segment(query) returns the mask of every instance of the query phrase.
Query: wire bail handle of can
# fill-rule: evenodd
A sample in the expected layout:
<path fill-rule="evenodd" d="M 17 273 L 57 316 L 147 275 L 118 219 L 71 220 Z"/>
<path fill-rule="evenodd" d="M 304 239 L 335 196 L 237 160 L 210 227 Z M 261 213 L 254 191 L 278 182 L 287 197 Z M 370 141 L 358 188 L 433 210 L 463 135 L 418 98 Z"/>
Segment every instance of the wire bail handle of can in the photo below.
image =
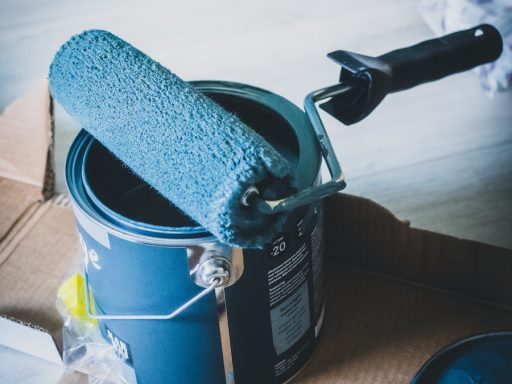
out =
<path fill-rule="evenodd" d="M 90 294 L 89 276 L 86 265 L 84 267 L 85 300 L 87 315 L 91 318 L 99 320 L 169 320 L 176 317 L 202 298 L 218 288 L 224 288 L 236 282 L 240 276 L 241 271 L 233 267 L 232 259 L 242 255 L 232 255 L 239 250 L 233 250 L 230 255 L 227 255 L 227 247 L 213 245 L 210 249 L 206 249 L 196 266 L 192 267 L 190 272 L 191 278 L 195 284 L 203 288 L 201 291 L 183 304 L 169 313 L 163 314 L 146 314 L 142 315 L 130 314 L 101 314 L 93 313 L 90 301 Z"/>

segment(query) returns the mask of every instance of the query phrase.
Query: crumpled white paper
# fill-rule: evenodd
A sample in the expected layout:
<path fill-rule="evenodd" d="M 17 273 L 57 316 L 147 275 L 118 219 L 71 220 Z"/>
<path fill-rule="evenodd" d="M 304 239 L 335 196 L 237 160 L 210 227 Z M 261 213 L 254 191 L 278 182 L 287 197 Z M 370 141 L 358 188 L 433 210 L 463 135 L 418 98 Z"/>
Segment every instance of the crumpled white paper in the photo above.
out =
<path fill-rule="evenodd" d="M 491 95 L 498 91 L 508 90 L 512 85 L 512 0 L 422 0 L 419 7 L 420 13 L 435 34 L 439 36 L 454 32 L 458 30 L 467 29 L 483 23 L 491 24 L 499 30 L 503 39 L 503 52 L 499 59 L 494 62 L 477 67 L 474 71 L 479 75 L 482 87 L 487 94 Z"/>

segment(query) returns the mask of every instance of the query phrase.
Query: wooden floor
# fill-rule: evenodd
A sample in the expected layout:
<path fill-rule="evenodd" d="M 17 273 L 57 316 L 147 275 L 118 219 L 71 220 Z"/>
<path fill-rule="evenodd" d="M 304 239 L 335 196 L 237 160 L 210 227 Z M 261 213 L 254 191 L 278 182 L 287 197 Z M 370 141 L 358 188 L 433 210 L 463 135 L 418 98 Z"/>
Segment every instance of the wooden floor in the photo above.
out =
<path fill-rule="evenodd" d="M 433 37 L 417 10 L 418 1 L 404 0 L 314 1 L 270 0 L 248 1 L 225 0 L 209 1 L 129 1 L 117 2 L 93 0 L 78 2 L 59 0 L 1 0 L 0 8 L 0 109 L 27 90 L 35 81 L 46 76 L 48 66 L 56 49 L 71 35 L 90 28 L 107 29 L 124 38 L 186 79 L 219 79 L 243 82 L 270 89 L 300 105 L 308 91 L 336 82 L 339 69 L 324 56 L 332 50 L 342 49 L 375 55 Z M 375 200 L 418 227 L 512 248 L 512 92 L 500 94 L 489 100 L 481 91 L 477 77 L 472 73 L 465 73 L 389 97 L 365 122 L 347 128 L 325 115 L 326 125 L 347 177 L 348 193 L 365 196 Z M 63 163 L 68 146 L 78 127 L 61 109 L 56 108 L 58 187 L 63 190 Z"/>

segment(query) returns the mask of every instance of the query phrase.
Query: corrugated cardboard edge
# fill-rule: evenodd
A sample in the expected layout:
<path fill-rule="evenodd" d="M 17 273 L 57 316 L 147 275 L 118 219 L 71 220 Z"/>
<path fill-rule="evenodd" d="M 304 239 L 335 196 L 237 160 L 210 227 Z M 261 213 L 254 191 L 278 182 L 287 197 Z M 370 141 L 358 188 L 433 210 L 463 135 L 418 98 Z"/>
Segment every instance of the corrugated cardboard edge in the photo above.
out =
<path fill-rule="evenodd" d="M 398 220 L 390 211 L 370 200 L 344 194 L 328 197 L 326 203 L 326 232 L 329 260 L 396 278 L 401 279 L 508 307 L 512 307 L 512 250 L 497 247 L 473 241 L 460 239 L 450 236 L 410 227 L 410 222 Z"/>
<path fill-rule="evenodd" d="M 48 87 L 49 106 L 49 122 L 50 136 L 51 138 L 46 155 L 46 165 L 43 182 L 42 194 L 44 200 L 48 200 L 54 195 L 55 191 L 55 143 L 54 139 L 55 135 L 55 124 L 53 112 L 54 106 L 54 102 L 49 92 L 49 88 Z"/>
<path fill-rule="evenodd" d="M 4 111 L 0 118 L 0 178 L 3 187 L 2 206 L 0 210 L 0 218 L 2 226 L 0 233 L 0 252 L 7 247 L 16 235 L 30 219 L 31 215 L 35 213 L 42 202 L 52 197 L 54 193 L 55 178 L 53 154 L 54 148 L 54 134 L 53 101 L 50 95 L 47 79 L 38 82 L 23 96 L 13 101 Z"/>
<path fill-rule="evenodd" d="M 29 209 L 20 219 L 14 226 L 16 230 L 11 231 L 4 241 L 0 245 L 0 267 L 8 258 L 22 241 L 26 235 L 37 223 L 40 218 L 51 206 L 51 201 L 46 203 L 39 203 L 29 207 Z"/>
<path fill-rule="evenodd" d="M 12 222 L 10 224 L 9 228 L 2 238 L 0 238 L 0 267 L 4 260 L 4 255 L 6 254 L 5 249 L 9 247 L 11 243 L 18 235 L 23 229 L 31 219 L 35 213 L 39 210 L 43 203 L 39 200 L 37 200 L 26 206 L 19 216 Z M 1 208 L 6 209 L 5 206 Z"/>

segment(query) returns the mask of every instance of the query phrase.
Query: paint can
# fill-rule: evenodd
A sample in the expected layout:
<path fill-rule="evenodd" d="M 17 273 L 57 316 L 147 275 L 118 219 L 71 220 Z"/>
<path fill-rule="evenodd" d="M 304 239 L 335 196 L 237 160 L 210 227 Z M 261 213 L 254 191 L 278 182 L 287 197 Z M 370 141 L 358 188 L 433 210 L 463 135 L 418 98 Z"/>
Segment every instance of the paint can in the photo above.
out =
<path fill-rule="evenodd" d="M 103 337 L 113 345 L 123 361 L 130 382 L 139 384 L 178 383 L 221 384 L 284 383 L 295 377 L 310 359 L 316 347 L 324 315 L 322 271 L 324 249 L 322 205 L 320 199 L 290 211 L 283 231 L 262 249 L 245 249 L 231 248 L 221 244 L 203 228 L 184 215 L 128 170 L 88 133 L 82 130 L 71 147 L 66 164 L 66 177 L 84 253 L 86 284 L 91 294 Z M 240 118 L 264 137 L 295 165 L 295 179 L 300 190 L 318 184 L 321 154 L 317 138 L 305 113 L 289 101 L 268 91 L 238 83 L 210 81 L 192 83 L 200 90 Z"/>

